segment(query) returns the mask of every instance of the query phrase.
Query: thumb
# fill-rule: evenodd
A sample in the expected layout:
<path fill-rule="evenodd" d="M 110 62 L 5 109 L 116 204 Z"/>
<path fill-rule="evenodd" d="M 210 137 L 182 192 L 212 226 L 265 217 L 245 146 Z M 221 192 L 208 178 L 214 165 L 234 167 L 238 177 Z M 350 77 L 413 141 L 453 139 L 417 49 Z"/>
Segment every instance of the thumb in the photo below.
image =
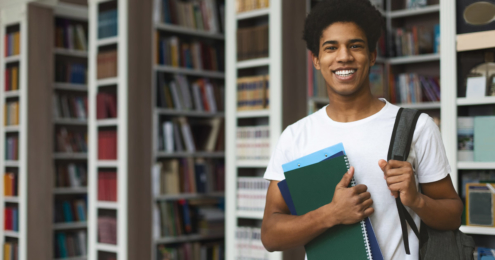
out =
<path fill-rule="evenodd" d="M 381 158 L 378 162 L 379 167 L 383 170 L 381 171 L 384 171 L 386 166 L 387 166 L 387 161 L 386 161 L 382 159 Z"/>
<path fill-rule="evenodd" d="M 354 174 L 354 167 L 351 166 L 348 171 L 348 172 L 345 173 L 341 180 L 337 185 L 337 187 L 343 188 L 347 188 L 349 185 L 351 181 Z"/>

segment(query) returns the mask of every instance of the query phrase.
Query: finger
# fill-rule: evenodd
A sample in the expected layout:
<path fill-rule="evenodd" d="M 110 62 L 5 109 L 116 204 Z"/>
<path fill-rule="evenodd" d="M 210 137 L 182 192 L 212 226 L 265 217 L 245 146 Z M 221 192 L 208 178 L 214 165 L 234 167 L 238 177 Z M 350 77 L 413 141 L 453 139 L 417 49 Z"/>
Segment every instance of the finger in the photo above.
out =
<path fill-rule="evenodd" d="M 399 168 L 408 166 L 409 165 L 410 167 L 410 163 L 406 161 L 391 160 L 389 161 L 388 162 L 388 166 L 393 169 L 395 168 Z"/>
<path fill-rule="evenodd" d="M 385 167 L 387 166 L 387 162 L 385 160 L 381 159 L 378 161 L 378 163 L 379 167 L 383 170 L 381 171 L 385 171 Z"/>
<path fill-rule="evenodd" d="M 353 187 L 354 191 L 355 194 L 359 194 L 363 193 L 367 191 L 367 186 L 363 184 L 358 184 L 360 185 L 357 185 Z"/>
<path fill-rule="evenodd" d="M 399 192 L 405 189 L 406 183 L 404 182 L 400 182 L 398 183 L 394 183 L 396 184 L 389 185 L 389 190 L 393 192 Z"/>
<path fill-rule="evenodd" d="M 412 173 L 412 172 L 411 168 L 403 167 L 404 168 L 399 168 L 389 169 L 384 172 L 384 174 L 386 178 L 394 176 L 404 175 L 408 175 Z"/>
<path fill-rule="evenodd" d="M 362 210 L 366 210 L 364 209 L 368 208 L 373 204 L 373 200 L 371 198 L 366 200 L 361 204 L 361 206 Z"/>
<path fill-rule="evenodd" d="M 406 180 L 409 178 L 408 176 L 403 174 L 404 175 L 399 175 L 388 177 L 386 177 L 386 181 L 388 186 L 405 181 Z"/>
<path fill-rule="evenodd" d="M 374 213 L 374 208 L 370 207 L 366 209 L 365 209 L 363 213 L 365 217 L 365 218 L 370 216 L 370 215 Z"/>
<path fill-rule="evenodd" d="M 336 187 L 347 188 L 349 185 L 351 181 L 354 174 L 354 167 L 351 166 L 348 171 L 349 172 L 345 173 L 341 180 L 337 185 Z"/>
<path fill-rule="evenodd" d="M 395 198 L 398 198 L 399 196 L 399 192 L 395 191 L 391 191 L 391 195 Z"/>
<path fill-rule="evenodd" d="M 371 196 L 370 192 L 366 192 L 362 193 L 358 195 L 360 203 L 361 203 L 371 198 Z"/>

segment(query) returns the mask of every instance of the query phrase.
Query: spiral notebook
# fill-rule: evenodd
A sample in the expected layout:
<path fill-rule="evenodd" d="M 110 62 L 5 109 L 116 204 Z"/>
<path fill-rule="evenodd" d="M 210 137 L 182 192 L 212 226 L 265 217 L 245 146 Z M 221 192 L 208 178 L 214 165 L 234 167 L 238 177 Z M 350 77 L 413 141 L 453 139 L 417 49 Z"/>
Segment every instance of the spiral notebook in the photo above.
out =
<path fill-rule="evenodd" d="M 348 161 L 341 143 L 319 151 L 291 162 L 283 165 L 286 180 L 279 182 L 279 187 L 284 198 L 292 214 L 297 215 L 301 215 L 320 207 L 331 202 L 336 185 L 341 179 L 348 169 Z M 336 259 L 357 259 L 378 260 L 383 258 L 379 247 L 370 221 L 367 217 L 364 221 L 351 225 L 341 225 L 333 227 L 313 240 L 305 246 L 309 260 L 328 259 L 329 255 Z"/>

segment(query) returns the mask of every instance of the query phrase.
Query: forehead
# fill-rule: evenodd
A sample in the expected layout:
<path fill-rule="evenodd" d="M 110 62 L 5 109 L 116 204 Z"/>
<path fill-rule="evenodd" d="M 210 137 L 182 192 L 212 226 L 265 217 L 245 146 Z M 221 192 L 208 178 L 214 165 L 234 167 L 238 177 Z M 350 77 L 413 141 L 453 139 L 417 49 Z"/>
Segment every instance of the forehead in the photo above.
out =
<path fill-rule="evenodd" d="M 356 24 L 352 22 L 337 22 L 330 25 L 323 30 L 320 40 L 320 44 L 325 43 L 323 42 L 329 41 L 346 42 L 352 39 L 361 39 L 367 42 L 367 38 L 363 30 Z"/>

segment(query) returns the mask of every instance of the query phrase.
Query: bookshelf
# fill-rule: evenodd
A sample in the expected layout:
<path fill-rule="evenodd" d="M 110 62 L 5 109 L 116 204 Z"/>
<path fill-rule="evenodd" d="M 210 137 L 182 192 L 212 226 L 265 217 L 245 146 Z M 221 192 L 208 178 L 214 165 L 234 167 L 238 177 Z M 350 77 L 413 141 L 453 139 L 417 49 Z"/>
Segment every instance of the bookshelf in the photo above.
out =
<path fill-rule="evenodd" d="M 0 9 L 0 34 L 3 39 L 0 44 L 2 51 L 0 58 L 1 75 L 0 106 L 2 110 L 0 117 L 2 124 L 0 135 L 0 167 L 2 171 L 0 205 L 1 216 L 0 241 L 1 239 L 0 255 L 4 256 L 6 245 L 17 254 L 17 259 L 23 260 L 35 258 L 40 259 L 52 259 L 52 236 L 51 225 L 52 219 L 51 202 L 52 182 L 49 178 L 51 171 L 51 149 L 52 145 L 50 88 L 52 80 L 52 67 L 45 64 L 51 64 L 53 57 L 47 50 L 52 49 L 52 16 L 51 9 L 45 6 L 21 1 L 9 5 L 1 4 Z M 7 107 L 13 103 L 17 103 L 16 107 Z M 6 186 L 11 187 L 4 190 Z M 10 193 L 9 197 L 4 195 Z M 15 209 L 15 213 L 10 209 Z"/>
<path fill-rule="evenodd" d="M 239 140 L 238 133 L 246 127 L 254 127 L 265 126 L 269 133 L 268 138 L 264 141 L 268 146 L 269 152 L 274 148 L 283 129 L 303 117 L 306 104 L 305 93 L 305 89 L 300 87 L 305 83 L 305 71 L 293 64 L 303 64 L 305 60 L 305 45 L 298 32 L 302 32 L 305 15 L 305 1 L 288 1 L 270 0 L 267 8 L 237 13 L 235 5 L 232 0 L 226 3 L 226 34 L 230 35 L 226 40 L 226 85 L 230 87 L 226 89 L 226 197 L 226 259 L 237 259 L 237 234 L 240 229 L 260 228 L 263 217 L 263 212 L 258 210 L 238 210 L 238 181 L 240 177 L 262 178 L 269 161 L 261 157 L 257 159 L 237 159 L 241 152 L 236 145 Z M 266 94 L 269 98 L 269 106 L 255 108 L 238 109 L 238 102 L 243 101 L 244 96 L 239 96 L 238 90 L 242 83 L 238 81 L 249 77 L 254 80 L 249 84 L 267 81 L 269 86 Z M 268 25 L 268 54 L 264 56 L 255 56 L 245 59 L 245 49 L 239 46 L 243 40 L 238 38 L 242 36 L 247 28 L 254 28 Z M 287 259 L 302 259 L 305 255 L 298 249 L 293 251 L 268 253 L 264 259 L 276 260 Z M 268 76 L 261 80 L 256 78 L 264 75 Z"/>
<path fill-rule="evenodd" d="M 150 1 L 128 0 L 88 0 L 89 15 L 88 78 L 88 105 L 89 109 L 88 130 L 88 259 L 108 260 L 151 259 L 151 230 L 149 226 L 152 211 L 150 197 L 151 182 L 150 178 L 151 148 L 152 141 L 150 128 L 152 124 L 151 89 L 151 52 L 145 51 L 150 49 L 152 32 L 150 19 L 152 8 Z"/>
<path fill-rule="evenodd" d="M 153 132 L 152 160 L 155 166 L 151 176 L 154 186 L 151 201 L 153 205 L 153 220 L 150 227 L 153 231 L 152 242 L 152 259 L 158 259 L 160 255 L 160 248 L 176 248 L 184 245 L 193 246 L 198 242 L 202 246 L 213 243 L 222 247 L 225 235 L 223 225 L 219 233 L 214 231 L 206 219 L 206 228 L 203 232 L 196 227 L 198 220 L 190 219 L 192 230 L 179 227 L 173 232 L 167 228 L 169 221 L 180 217 L 184 222 L 187 217 L 180 214 L 172 218 L 165 215 L 176 207 L 192 212 L 201 212 L 202 205 L 191 205 L 191 201 L 211 200 L 214 208 L 223 204 L 225 197 L 223 185 L 219 186 L 217 180 L 225 178 L 225 173 L 218 170 L 224 165 L 226 153 L 218 144 L 218 140 L 224 139 L 222 132 L 215 134 L 212 125 L 219 124 L 222 128 L 225 121 L 224 95 L 216 95 L 226 90 L 224 57 L 225 49 L 225 30 L 221 11 L 227 1 L 219 0 L 215 1 L 205 0 L 194 2 L 183 2 L 177 7 L 173 6 L 179 1 L 164 1 L 154 0 L 154 15 L 152 20 L 153 42 L 152 80 Z M 197 19 L 190 23 L 187 17 L 180 18 L 185 14 L 176 9 L 190 6 L 200 6 L 204 8 L 195 13 Z M 187 64 L 188 57 L 178 53 L 177 64 L 165 54 L 170 53 L 174 55 L 174 45 L 191 52 L 192 64 Z M 216 139 L 214 147 L 206 149 L 200 145 L 203 133 L 208 141 Z M 204 51 L 196 52 L 197 45 L 200 49 L 212 51 L 211 61 L 216 65 L 210 63 Z M 196 178 L 195 185 L 185 185 L 187 178 Z M 208 177 L 204 184 L 197 179 L 205 172 Z M 177 183 L 178 189 L 171 191 L 168 182 Z M 195 143 L 195 149 L 191 150 L 187 145 L 188 139 Z M 192 164 L 195 168 L 189 172 L 182 170 Z M 191 128 L 192 135 L 185 134 L 184 127 Z M 184 180 L 171 179 L 166 176 L 172 175 Z M 204 133 L 195 132 L 195 128 L 204 129 Z M 173 127 L 171 131 L 165 130 L 166 125 Z M 169 139 L 166 134 L 173 132 L 173 136 Z M 210 123 L 212 128 L 202 128 Z M 198 169 L 204 166 L 208 169 L 204 171 Z M 169 167 L 176 164 L 178 168 Z M 188 203 L 181 206 L 177 203 Z M 213 94 L 208 96 L 210 89 Z M 166 2 L 170 6 L 163 6 Z M 189 247 L 188 251 L 194 254 Z M 176 98 L 174 92 L 178 92 Z"/>
<path fill-rule="evenodd" d="M 86 74 L 88 62 L 88 10 L 87 6 L 59 3 L 53 7 L 52 27 L 54 27 L 55 39 L 52 43 L 54 75 L 52 85 L 54 107 L 53 124 L 53 132 L 55 143 L 53 154 L 53 201 L 55 216 L 52 226 L 54 250 L 52 259 L 87 259 L 87 231 L 88 227 L 87 210 L 87 163 L 88 157 L 87 144 L 74 150 L 70 148 L 63 149 L 72 139 L 62 137 L 61 131 L 66 130 L 70 134 L 79 133 L 85 136 L 88 129 L 87 110 L 87 83 Z"/>

